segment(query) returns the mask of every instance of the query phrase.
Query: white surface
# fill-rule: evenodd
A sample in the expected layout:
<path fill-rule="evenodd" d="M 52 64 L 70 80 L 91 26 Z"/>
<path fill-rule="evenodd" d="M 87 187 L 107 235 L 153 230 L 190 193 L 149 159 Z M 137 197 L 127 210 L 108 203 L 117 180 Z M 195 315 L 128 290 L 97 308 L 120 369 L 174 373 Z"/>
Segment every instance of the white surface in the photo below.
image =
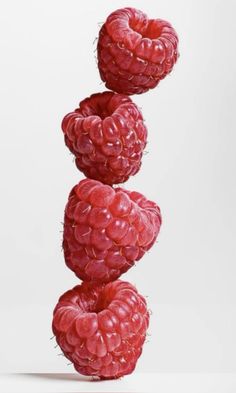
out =
<path fill-rule="evenodd" d="M 75 374 L 51 374 L 39 374 L 33 373 L 31 374 L 12 374 L 0 375 L 0 388 L 3 393 L 55 393 L 94 392 L 111 393 L 115 392 L 130 393 L 142 393 L 140 392 L 151 393 L 235 393 L 236 387 L 236 374 L 189 374 L 145 373 L 134 374 L 115 381 L 99 381 L 95 380 Z"/>
<path fill-rule="evenodd" d="M 157 89 L 132 99 L 142 108 L 149 132 L 148 154 L 144 158 L 142 168 L 138 175 L 125 184 L 127 188 L 139 191 L 159 203 L 163 214 L 163 225 L 158 244 L 133 268 L 123 278 L 135 283 L 139 291 L 147 297 L 149 306 L 152 311 L 150 344 L 146 346 L 137 368 L 143 372 L 236 372 L 235 352 L 236 346 L 236 288 L 235 284 L 236 264 L 235 220 L 236 176 L 235 134 L 236 126 L 235 106 L 236 98 L 235 73 L 236 66 L 235 49 L 236 26 L 235 21 L 236 1 L 210 0 L 107 1 L 50 0 L 1 1 L 0 26 L 1 79 L 0 100 L 1 104 L 0 117 L 1 136 L 0 151 L 1 187 L 1 276 L 0 280 L 1 330 L 0 369 L 4 372 L 64 372 L 69 369 L 56 355 L 49 343 L 51 312 L 59 296 L 77 283 L 75 276 L 65 267 L 60 247 L 63 212 L 70 188 L 83 177 L 76 169 L 71 156 L 64 145 L 60 124 L 62 117 L 74 108 L 80 100 L 92 93 L 103 90 L 94 58 L 94 39 L 98 33 L 98 22 L 102 22 L 112 10 L 129 4 L 145 10 L 150 17 L 165 18 L 172 22 L 180 36 L 180 59 L 171 76 L 162 81 Z"/>

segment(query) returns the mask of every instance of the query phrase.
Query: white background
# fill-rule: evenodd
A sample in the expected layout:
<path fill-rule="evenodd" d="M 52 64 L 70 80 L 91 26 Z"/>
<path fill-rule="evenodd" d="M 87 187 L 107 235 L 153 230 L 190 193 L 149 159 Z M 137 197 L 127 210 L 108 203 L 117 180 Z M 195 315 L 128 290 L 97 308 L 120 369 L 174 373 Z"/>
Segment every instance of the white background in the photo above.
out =
<path fill-rule="evenodd" d="M 149 342 L 145 347 L 137 369 L 143 372 L 236 372 L 236 290 L 235 201 L 236 197 L 235 158 L 236 127 L 235 114 L 235 70 L 236 66 L 235 47 L 236 26 L 235 21 L 236 3 L 232 1 L 178 0 L 138 1 L 41 1 L 1 1 L 0 24 L 0 54 L 1 58 L 0 89 L 1 98 L 0 119 L 1 134 L 0 149 L 1 189 L 1 282 L 0 289 L 1 321 L 0 372 L 72 372 L 51 341 L 51 314 L 59 296 L 79 282 L 72 272 L 65 267 L 61 247 L 63 211 L 70 190 L 82 177 L 75 167 L 72 156 L 64 145 L 60 124 L 64 115 L 75 108 L 80 100 L 95 92 L 103 91 L 94 57 L 96 46 L 93 42 L 98 33 L 99 26 L 114 9 L 129 5 L 142 9 L 150 16 L 169 20 L 179 33 L 181 55 L 173 73 L 160 83 L 159 87 L 147 93 L 133 98 L 143 111 L 149 133 L 149 143 L 140 173 L 125 184 L 128 189 L 140 191 L 160 205 L 163 216 L 163 225 L 158 244 L 132 269 L 123 277 L 136 285 L 139 291 L 146 296 L 152 313 Z"/>

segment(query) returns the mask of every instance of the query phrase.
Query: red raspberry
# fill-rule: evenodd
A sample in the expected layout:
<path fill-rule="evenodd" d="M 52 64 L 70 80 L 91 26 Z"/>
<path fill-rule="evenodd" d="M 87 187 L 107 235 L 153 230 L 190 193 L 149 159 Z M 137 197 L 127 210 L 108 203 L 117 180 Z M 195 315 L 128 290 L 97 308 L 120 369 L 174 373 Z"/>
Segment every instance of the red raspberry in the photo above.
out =
<path fill-rule="evenodd" d="M 65 137 L 65 142 L 68 147 L 75 156 L 77 167 L 84 173 L 86 177 L 96 179 L 108 184 L 121 183 L 127 180 L 132 175 L 136 174 L 140 168 L 143 151 L 146 144 L 147 134 L 147 130 L 144 124 L 141 112 L 129 97 L 111 92 L 105 92 L 92 95 L 81 102 L 79 108 L 65 116 L 62 123 L 62 127 Z"/>
<path fill-rule="evenodd" d="M 76 370 L 83 375 L 98 376 L 103 379 L 109 379 L 118 378 L 124 375 L 132 373 L 141 354 L 149 322 L 149 315 L 147 309 L 145 300 L 130 283 L 118 280 L 111 283 L 98 285 L 85 282 L 68 291 L 60 297 L 59 301 L 54 310 L 52 326 L 53 332 L 60 347 L 67 358 L 73 363 Z"/>
<path fill-rule="evenodd" d="M 133 265 L 135 261 L 140 259 L 148 249 L 149 250 L 155 241 L 160 229 L 161 221 L 160 209 L 155 203 L 148 200 L 142 195 L 136 192 L 130 192 L 120 188 L 113 189 L 112 187 L 90 179 L 84 179 L 72 189 L 65 211 L 63 245 L 66 264 L 81 279 L 87 281 L 108 282 L 116 279 Z"/>
<path fill-rule="evenodd" d="M 160 80 L 170 73 L 178 57 L 178 37 L 175 31 L 169 22 L 159 19 L 148 19 L 147 15 L 137 9 L 131 8 L 122 8 L 110 14 L 100 31 L 97 49 L 98 51 L 98 65 L 101 77 L 105 83 L 106 87 L 119 93 L 128 94 L 139 94 L 157 86 Z"/>

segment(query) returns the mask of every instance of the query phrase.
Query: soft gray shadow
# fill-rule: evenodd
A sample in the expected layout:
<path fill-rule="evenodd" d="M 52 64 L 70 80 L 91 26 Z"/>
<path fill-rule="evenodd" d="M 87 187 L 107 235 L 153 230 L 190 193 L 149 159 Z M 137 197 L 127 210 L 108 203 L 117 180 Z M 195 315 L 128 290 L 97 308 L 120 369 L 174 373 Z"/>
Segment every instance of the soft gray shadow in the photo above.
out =
<path fill-rule="evenodd" d="M 27 376 L 29 377 L 42 379 L 47 380 L 53 380 L 57 381 L 66 380 L 70 381 L 87 382 L 91 382 L 95 381 L 97 382 L 101 380 L 93 378 L 92 377 L 88 377 L 81 375 L 73 373 L 22 373 L 21 375 Z"/>
<path fill-rule="evenodd" d="M 72 381 L 83 382 L 94 383 L 92 382 L 98 383 L 107 382 L 107 380 L 103 380 L 98 378 L 99 377 L 87 377 L 79 374 L 73 373 L 20 373 L 16 375 L 19 375 L 26 376 L 31 378 L 47 380 L 62 381 L 62 380 L 67 381 Z M 131 393 L 127 391 L 126 391 L 122 391 L 122 393 Z M 79 391 L 79 393 L 84 393 L 81 391 Z M 115 381 L 117 380 L 112 380 Z"/>

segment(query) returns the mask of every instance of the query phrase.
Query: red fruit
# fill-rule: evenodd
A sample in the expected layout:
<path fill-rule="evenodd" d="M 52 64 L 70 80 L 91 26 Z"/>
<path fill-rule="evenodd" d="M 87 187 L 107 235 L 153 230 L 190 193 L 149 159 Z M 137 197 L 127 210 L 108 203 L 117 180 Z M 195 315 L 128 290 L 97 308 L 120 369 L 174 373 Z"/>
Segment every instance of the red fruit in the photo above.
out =
<path fill-rule="evenodd" d="M 155 87 L 166 75 L 170 73 L 178 57 L 178 37 L 175 31 L 169 22 L 159 19 L 148 19 L 147 15 L 140 11 L 134 8 L 122 8 L 110 14 L 100 31 L 97 49 L 98 53 L 98 66 L 102 80 L 105 82 L 107 88 L 115 91 L 119 93 L 130 95 L 143 93 L 148 90 Z"/>
<path fill-rule="evenodd" d="M 114 189 L 95 180 L 85 179 L 72 189 L 65 211 L 63 245 L 66 264 L 81 279 L 87 281 L 108 282 L 116 279 L 133 265 L 135 261 L 140 259 L 148 249 L 149 250 L 155 241 L 160 229 L 161 221 L 160 209 L 155 203 L 148 200 L 142 195 L 136 192 L 130 192 L 121 188 Z"/>
<path fill-rule="evenodd" d="M 102 181 L 103 183 L 112 184 L 125 182 L 130 176 L 136 174 L 140 168 L 143 151 L 146 145 L 147 131 L 140 111 L 129 97 L 111 92 L 96 93 L 81 102 L 78 109 L 73 112 L 66 115 L 62 123 L 62 127 L 65 137 L 65 142 L 67 146 L 76 158 L 76 165 L 87 177 Z"/>
<path fill-rule="evenodd" d="M 75 369 L 80 373 L 84 375 L 98 376 L 103 379 L 109 379 L 118 378 L 124 375 L 132 373 L 141 354 L 149 322 L 149 315 L 147 309 L 145 300 L 130 283 L 118 280 L 111 283 L 98 285 L 85 282 L 68 291 L 60 297 L 59 301 L 54 310 L 52 326 L 57 342 L 65 355 L 74 365 Z"/>

